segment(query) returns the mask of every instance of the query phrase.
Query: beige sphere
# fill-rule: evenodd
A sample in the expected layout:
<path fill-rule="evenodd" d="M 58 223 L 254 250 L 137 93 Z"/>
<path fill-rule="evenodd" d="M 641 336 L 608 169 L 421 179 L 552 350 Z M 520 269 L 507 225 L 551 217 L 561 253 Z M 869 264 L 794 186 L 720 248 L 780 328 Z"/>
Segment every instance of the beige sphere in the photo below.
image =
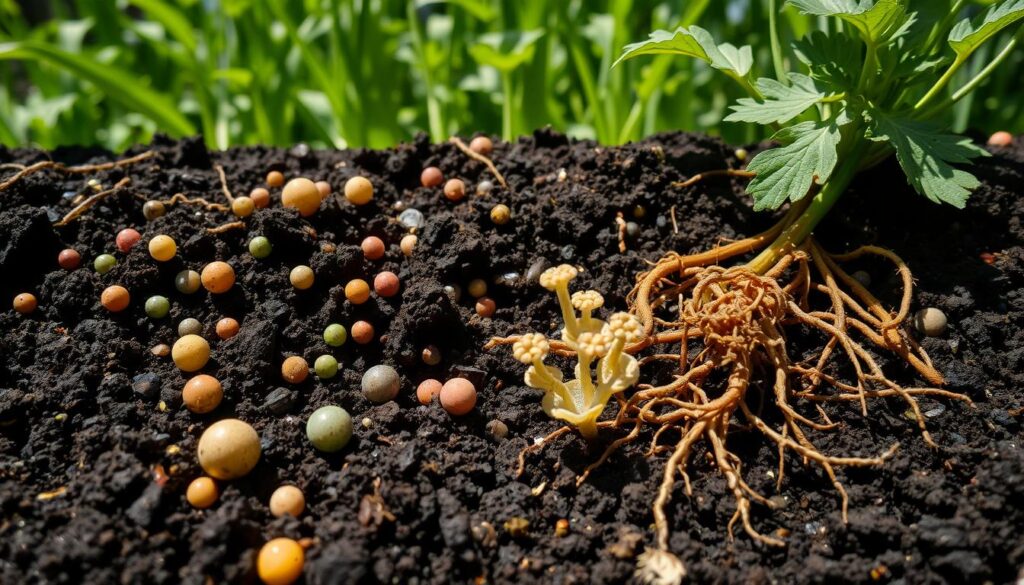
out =
<path fill-rule="evenodd" d="M 210 354 L 210 347 L 208 342 L 203 338 L 198 335 L 192 334 L 188 334 L 179 338 L 174 344 L 171 351 L 172 359 L 177 367 L 186 372 L 194 372 L 203 368 L 209 360 Z"/>
<path fill-rule="evenodd" d="M 289 514 L 295 517 L 300 516 L 304 510 L 305 506 L 305 500 L 303 492 L 297 486 L 287 485 L 283 485 L 275 490 L 270 499 L 269 505 L 271 512 L 275 517 L 279 517 Z"/>
<path fill-rule="evenodd" d="M 312 215 L 318 211 L 322 200 L 319 190 L 314 182 L 306 178 L 299 178 L 291 179 L 285 186 L 282 192 L 282 206 L 297 209 L 301 215 L 305 217 Z"/>
<path fill-rule="evenodd" d="M 349 179 L 344 186 L 344 193 L 347 200 L 355 205 L 363 205 L 369 203 L 373 198 L 373 187 L 371 182 L 364 177 L 356 176 Z"/>
<path fill-rule="evenodd" d="M 912 323 L 918 331 L 926 336 L 933 337 L 941 336 L 945 331 L 947 327 L 947 316 L 940 310 L 933 307 L 930 307 L 919 310 L 913 317 Z"/>
<path fill-rule="evenodd" d="M 198 444 L 198 458 L 200 464 L 207 474 L 217 479 L 224 480 L 236 479 L 245 476 L 256 466 L 261 454 L 260 437 L 251 425 L 237 419 L 225 419 L 212 424 L 202 435 Z"/>

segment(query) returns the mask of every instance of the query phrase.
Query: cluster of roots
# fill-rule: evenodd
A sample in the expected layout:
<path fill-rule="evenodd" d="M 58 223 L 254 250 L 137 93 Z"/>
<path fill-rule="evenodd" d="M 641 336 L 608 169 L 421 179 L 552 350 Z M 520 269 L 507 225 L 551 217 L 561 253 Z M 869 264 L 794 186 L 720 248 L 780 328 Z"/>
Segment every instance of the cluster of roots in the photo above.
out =
<path fill-rule="evenodd" d="M 848 497 L 836 474 L 836 467 L 878 466 L 894 455 L 896 443 L 873 457 L 846 457 L 821 452 L 808 435 L 837 428 L 821 405 L 827 402 L 853 402 L 866 417 L 869 399 L 890 397 L 905 401 L 927 444 L 934 446 L 917 401 L 923 395 L 970 401 L 966 396 L 937 388 L 943 381 L 924 351 L 906 331 L 913 284 L 910 270 L 898 256 L 886 249 L 868 245 L 846 254 L 828 254 L 811 238 L 778 255 L 776 263 L 761 275 L 742 265 L 723 267 L 725 260 L 762 249 L 775 240 L 799 210 L 795 209 L 781 223 L 761 234 L 690 256 L 670 254 L 638 277 L 638 283 L 628 297 L 629 309 L 643 322 L 646 338 L 625 350 L 631 353 L 649 349 L 640 364 L 665 361 L 677 364 L 672 382 L 659 386 L 641 384 L 633 394 L 620 400 L 616 418 L 598 426 L 629 431 L 612 442 L 578 479 L 580 484 L 616 450 L 639 439 L 646 426 L 652 429 L 648 455 L 670 453 L 653 507 L 657 548 L 647 552 L 640 562 L 656 573 L 682 564 L 668 551 L 669 525 L 665 509 L 678 478 L 682 477 L 687 495 L 692 493 L 687 467 L 695 445 L 703 439 L 714 467 L 724 475 L 737 507 L 728 527 L 730 538 L 737 521 L 754 540 L 776 547 L 785 544 L 778 537 L 760 533 L 751 523 L 750 512 L 753 502 L 771 507 L 771 501 L 746 483 L 741 472 L 742 460 L 728 448 L 730 428 L 755 429 L 778 448 L 777 490 L 783 480 L 787 450 L 805 462 L 819 465 L 842 499 L 842 517 L 846 522 Z M 869 256 L 891 262 L 900 277 L 902 292 L 898 310 L 891 311 L 840 266 Z M 812 360 L 793 361 L 787 351 L 785 329 L 796 326 L 819 332 L 828 341 Z M 894 352 L 933 387 L 905 387 L 886 377 L 871 350 Z M 746 398 L 754 373 L 767 382 L 762 404 L 754 409 Z M 519 474 L 524 470 L 525 456 L 571 430 L 565 426 L 520 453 Z M 763 411 L 773 406 L 778 413 L 769 424 Z M 515 337 L 492 340 L 493 345 L 515 342 Z"/>

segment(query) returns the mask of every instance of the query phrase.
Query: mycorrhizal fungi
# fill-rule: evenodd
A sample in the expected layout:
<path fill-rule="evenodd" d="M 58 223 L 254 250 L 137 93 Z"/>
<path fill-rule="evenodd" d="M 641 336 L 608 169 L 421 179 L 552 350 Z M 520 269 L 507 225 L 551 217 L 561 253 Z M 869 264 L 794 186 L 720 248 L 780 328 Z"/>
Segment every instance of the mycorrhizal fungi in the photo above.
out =
<path fill-rule="evenodd" d="M 879 466 L 894 454 L 897 445 L 880 446 L 872 457 L 854 457 L 822 453 L 811 435 L 837 428 L 820 405 L 829 402 L 854 402 L 867 417 L 870 399 L 889 398 L 905 401 L 926 443 L 933 446 L 917 398 L 931 396 L 971 402 L 966 396 L 941 389 L 943 377 L 905 327 L 910 313 L 913 281 L 910 269 L 892 250 L 868 245 L 843 254 L 825 251 L 811 233 L 858 173 L 895 154 L 912 188 L 932 201 L 962 208 L 979 181 L 961 167 L 987 152 L 943 128 L 940 116 L 979 85 L 1012 52 L 1024 33 L 1019 29 L 998 53 L 961 87 L 949 91 L 950 82 L 979 46 L 1024 18 L 1024 0 L 1003 0 L 969 21 L 912 9 L 908 0 L 789 0 L 788 5 L 809 15 L 833 18 L 827 31 L 813 31 L 784 52 L 779 42 L 772 42 L 775 78 L 753 78 L 752 48 L 715 43 L 708 32 L 696 26 L 652 33 L 650 40 L 627 46 L 619 61 L 643 55 L 678 54 L 698 58 L 737 81 L 750 96 L 739 100 L 726 120 L 770 125 L 778 146 L 757 154 L 744 170 L 720 170 L 693 177 L 683 187 L 717 174 L 752 179 L 747 188 L 757 211 L 790 207 L 768 231 L 695 254 L 667 254 L 641 275 L 626 301 L 643 330 L 621 350 L 625 357 L 648 349 L 638 365 L 665 360 L 679 365 L 673 379 L 664 385 L 639 384 L 633 394 L 613 392 L 620 405 L 615 419 L 596 423 L 597 414 L 573 419 L 551 408 L 561 395 L 533 358 L 548 352 L 579 357 L 578 380 L 596 353 L 580 345 L 580 331 L 601 331 L 604 325 L 572 323 L 564 288 L 557 287 L 566 324 L 562 342 L 541 343 L 537 335 L 493 339 L 487 347 L 514 343 L 517 358 L 534 363 L 526 383 L 546 389 L 545 410 L 593 437 L 598 426 L 629 431 L 613 441 L 579 478 L 580 483 L 622 445 L 637 440 L 645 426 L 654 428 L 649 454 L 670 452 L 653 506 L 657 542 L 639 558 L 638 576 L 648 581 L 677 582 L 686 574 L 680 560 L 669 551 L 669 523 L 664 509 L 680 476 L 689 495 L 688 461 L 697 441 L 705 440 L 714 465 L 725 477 L 737 505 L 728 533 L 738 521 L 754 540 L 777 547 L 784 541 L 757 531 L 749 519 L 752 502 L 771 507 L 773 502 L 744 482 L 740 458 L 729 449 L 729 433 L 734 417 L 779 447 L 778 487 L 782 485 L 787 451 L 821 467 L 841 497 L 843 521 L 847 515 L 847 495 L 835 471 L 840 466 Z M 900 277 L 899 306 L 891 310 L 843 268 L 851 262 L 872 257 L 891 263 Z M 819 332 L 824 344 L 814 359 L 795 360 L 786 350 L 786 330 L 794 326 Z M 924 386 L 902 385 L 883 372 L 876 355 L 890 351 L 916 371 Z M 772 424 L 745 399 L 751 383 L 762 381 L 782 424 Z M 570 430 L 565 426 L 520 455 L 520 473 L 524 455 Z M 803 65 L 802 72 L 786 71 L 787 56 Z M 771 36 L 778 39 L 772 1 Z"/>

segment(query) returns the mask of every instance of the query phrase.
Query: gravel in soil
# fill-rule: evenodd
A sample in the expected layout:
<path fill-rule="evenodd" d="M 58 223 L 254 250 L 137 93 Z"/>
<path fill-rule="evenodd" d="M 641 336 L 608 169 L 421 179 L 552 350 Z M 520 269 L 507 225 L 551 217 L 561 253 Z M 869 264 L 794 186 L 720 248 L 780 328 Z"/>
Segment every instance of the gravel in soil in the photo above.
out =
<path fill-rule="evenodd" d="M 454 147 L 418 140 L 389 151 L 249 148 L 209 153 L 198 140 L 157 139 L 150 147 L 158 156 L 133 166 L 84 176 L 43 171 L 0 194 L 0 349 L 0 582 L 191 583 L 255 581 L 255 553 L 263 542 L 278 536 L 311 539 L 304 575 L 306 583 L 615 583 L 630 580 L 638 553 L 653 542 L 651 506 L 666 457 L 645 457 L 646 440 L 619 452 L 578 489 L 573 480 L 602 450 L 571 433 L 529 459 L 523 478 L 512 477 L 519 450 L 560 426 L 539 409 L 540 394 L 522 384 L 522 366 L 504 349 L 486 353 L 479 348 L 492 335 L 556 330 L 559 314 L 554 297 L 535 283 L 547 264 L 569 262 L 583 269 L 573 289 L 594 288 L 618 311 L 638 272 L 667 251 L 691 252 L 766 228 L 773 217 L 753 213 L 739 183 L 717 178 L 681 191 L 671 184 L 697 172 L 739 165 L 730 148 L 711 137 L 669 133 L 616 149 L 540 131 L 515 143 L 496 143 L 493 158 L 510 186 L 475 196 L 477 185 L 494 177 Z M 699 445 L 689 466 L 693 498 L 677 483 L 669 509 L 672 546 L 696 582 L 1009 582 L 1024 565 L 1024 453 L 1021 448 L 1021 388 L 1024 384 L 1024 149 L 1000 148 L 974 168 L 984 183 L 963 212 L 931 204 L 911 192 L 892 161 L 860 177 L 817 233 L 832 251 L 873 243 L 893 249 L 908 261 L 918 281 L 914 307 L 937 306 L 950 318 L 946 335 L 922 341 L 953 390 L 967 393 L 976 405 L 925 399 L 923 407 L 939 450 L 928 449 L 899 400 L 873 401 L 866 419 L 855 405 L 831 405 L 826 412 L 842 429 L 812 437 L 825 453 L 869 456 L 899 441 L 899 454 L 882 468 L 840 471 L 851 498 L 849 524 L 841 522 L 838 497 L 818 468 L 787 454 L 787 478 L 776 494 L 777 450 L 758 434 L 736 427 L 729 435 L 748 482 L 782 506 L 776 511 L 754 506 L 756 527 L 787 538 L 787 548 L 765 548 L 739 532 L 731 542 L 725 533 L 735 502 Z M 262 185 L 268 170 L 330 182 L 335 191 L 308 219 L 280 206 L 280 189 L 271 189 L 273 204 L 246 219 L 244 228 L 211 235 L 206 229 L 235 220 L 229 214 L 178 204 L 150 223 L 142 215 L 143 201 L 180 193 L 225 203 L 214 164 L 222 164 L 235 196 Z M 263 456 L 252 474 L 225 484 L 219 502 L 207 510 L 193 510 L 183 497 L 188 482 L 201 473 L 194 452 L 204 427 L 228 416 L 251 422 L 261 436 Z M 175 341 L 178 322 L 198 318 L 214 354 L 204 371 L 222 381 L 225 400 L 210 414 L 191 414 L 180 401 L 186 375 L 149 349 Z M 326 403 L 347 408 L 357 425 L 352 442 L 338 454 L 319 453 L 305 438 L 305 419 Z M 475 410 L 452 418 L 436 403 L 422 407 L 414 394 L 421 379 L 469 377 L 480 392 Z M 218 259 L 231 263 L 239 280 L 229 293 L 184 295 L 174 290 L 174 274 Z M 299 354 L 310 363 L 329 352 L 342 364 L 335 378 L 286 385 L 279 372 L 283 358 Z M 403 379 L 397 400 L 374 406 L 359 392 L 362 373 L 375 364 L 393 365 Z M 344 299 L 344 283 L 386 270 L 401 278 L 400 294 L 356 305 Z M 32 163 L 49 158 L 69 164 L 114 160 L 108 152 L 70 147 L 51 152 L 0 149 L 0 163 Z M 133 226 L 145 241 L 162 232 L 178 241 L 178 256 L 158 265 L 140 244 L 125 254 L 115 250 L 115 234 Z M 127 175 L 132 183 L 65 227 L 51 227 L 95 181 L 108 188 Z M 432 165 L 466 182 L 470 196 L 457 204 L 419 183 L 421 170 Z M 373 323 L 376 340 L 332 349 L 321 337 L 326 324 Z M 271 516 L 268 497 L 283 482 L 304 490 L 308 509 L 300 518 Z M 413 256 L 400 252 L 402 208 L 417 208 L 425 218 Z M 366 175 L 376 187 L 373 202 L 356 208 L 340 194 L 345 180 Z M 490 320 L 477 316 L 466 286 L 482 277 L 498 309 Z M 131 306 L 112 315 L 99 305 L 100 291 L 116 282 L 131 291 Z M 865 262 L 874 290 L 890 300 L 898 283 L 890 266 Z M 795 330 L 788 346 L 792 357 L 813 356 L 822 340 Z M 301 292 L 288 283 L 289 270 L 302 263 L 313 268 L 316 283 Z M 27 317 L 9 309 L 12 297 L 27 290 L 39 297 L 39 308 Z M 366 261 L 358 245 L 371 234 L 388 245 L 383 260 Z M 169 316 L 147 318 L 142 303 L 156 293 L 171 299 Z M 256 234 L 270 238 L 274 250 L 266 260 L 253 259 L 245 245 Z M 57 267 L 58 252 L 68 246 L 82 253 L 83 267 L 70 272 Z M 223 316 L 239 320 L 239 335 L 222 342 L 213 328 Z M 101 252 L 117 256 L 116 268 L 100 276 L 90 266 Z M 913 372 L 889 359 L 885 370 L 903 383 L 914 384 Z M 630 221 L 625 253 L 618 253 L 617 211 Z M 511 222 L 495 226 L 488 213 L 499 202 L 511 208 Z M 420 360 L 425 346 L 436 345 L 443 359 L 432 367 Z"/>

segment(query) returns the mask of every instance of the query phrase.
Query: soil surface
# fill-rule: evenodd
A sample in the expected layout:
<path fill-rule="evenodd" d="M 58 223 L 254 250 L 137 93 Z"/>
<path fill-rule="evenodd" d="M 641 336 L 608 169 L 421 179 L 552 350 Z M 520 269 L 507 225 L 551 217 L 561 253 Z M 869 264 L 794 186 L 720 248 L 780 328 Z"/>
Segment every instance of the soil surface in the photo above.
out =
<path fill-rule="evenodd" d="M 577 489 L 574 479 L 619 432 L 605 429 L 597 446 L 571 433 L 528 458 L 524 476 L 513 477 L 519 450 L 561 426 L 540 410 L 540 393 L 527 387 L 508 347 L 485 353 L 480 347 L 490 336 L 560 328 L 556 298 L 535 283 L 545 263 L 572 263 L 582 270 L 572 289 L 594 288 L 606 296 L 606 310 L 621 310 L 638 272 L 668 251 L 690 252 L 767 228 L 774 217 L 753 212 L 740 183 L 717 178 L 683 190 L 671 184 L 700 171 L 740 166 L 731 147 L 702 135 L 668 134 L 616 149 L 541 131 L 514 144 L 496 144 L 493 158 L 511 186 L 455 204 L 418 183 L 421 168 L 433 164 L 474 188 L 490 174 L 454 147 L 419 141 L 387 151 L 247 148 L 208 153 L 199 140 L 158 140 L 127 155 L 155 149 L 158 157 L 127 168 L 80 176 L 42 171 L 0 194 L 0 582 L 123 583 L 255 582 L 256 551 L 272 537 L 308 538 L 304 583 L 619 583 L 631 580 L 638 554 L 654 543 L 651 508 L 667 455 L 645 456 L 651 434 L 621 451 Z M 736 583 L 811 582 L 1008 583 L 1024 568 L 1024 451 L 1021 447 L 1024 363 L 1024 150 L 1021 140 L 974 167 L 983 184 L 963 211 L 931 204 L 911 191 L 892 160 L 861 177 L 817 231 L 826 248 L 837 251 L 871 243 L 891 248 L 906 259 L 918 280 L 914 308 L 937 306 L 950 318 L 946 335 L 922 340 L 950 389 L 970 395 L 975 407 L 949 400 L 921 400 L 939 450 L 928 449 L 902 400 L 872 400 L 865 418 L 855 403 L 825 407 L 840 429 L 811 435 L 824 453 L 872 457 L 898 441 L 899 453 L 883 467 L 839 471 L 850 498 L 849 523 L 842 523 L 839 496 L 818 468 L 788 453 L 786 479 L 776 493 L 777 447 L 737 424 L 728 437 L 750 485 L 785 505 L 777 511 L 754 505 L 755 527 L 787 538 L 786 548 L 762 547 L 740 530 L 731 541 L 726 532 L 736 503 L 699 444 L 689 466 L 693 497 L 677 482 L 670 505 L 671 548 L 685 563 L 693 582 Z M 246 220 L 244 229 L 206 233 L 234 217 L 181 203 L 148 224 L 141 213 L 144 200 L 182 193 L 224 203 L 216 165 L 220 163 L 236 196 L 262 185 L 268 170 L 330 182 L 337 192 L 350 176 L 365 175 L 375 184 L 375 201 L 357 208 L 336 193 L 309 219 L 281 207 L 277 188 L 271 206 Z M 193 510 L 183 496 L 188 482 L 202 473 L 195 456 L 198 437 L 210 423 L 233 416 L 251 423 L 261 436 L 263 456 L 251 475 L 222 485 L 220 501 L 208 510 Z M 211 414 L 195 415 L 181 405 L 185 375 L 149 348 L 175 342 L 178 321 L 199 318 L 214 355 L 205 371 L 224 382 L 225 401 Z M 305 420 L 316 408 L 338 403 L 355 417 L 356 436 L 339 454 L 320 454 L 305 439 Z M 416 402 L 415 387 L 423 378 L 471 377 L 480 392 L 476 409 L 462 418 Z M 232 263 L 239 281 L 228 294 L 182 294 L 172 284 L 176 273 L 218 259 Z M 343 366 L 337 378 L 290 385 L 281 380 L 280 363 L 291 354 L 313 359 L 332 352 Z M 372 406 L 359 391 L 362 372 L 379 362 L 396 366 L 404 380 L 396 401 Z M 384 269 L 401 276 L 401 294 L 354 307 L 341 292 L 349 278 L 371 279 Z M 0 149 L 0 163 L 28 164 L 49 158 L 70 164 L 115 160 L 109 153 L 73 147 L 52 152 Z M 132 183 L 66 227 L 52 227 L 92 185 L 108 188 L 127 175 Z M 321 338 L 326 324 L 372 322 L 378 339 L 331 349 Z M 306 493 L 307 511 L 299 518 L 271 516 L 268 497 L 282 483 L 295 483 Z M 396 202 L 421 210 L 426 220 L 412 258 L 400 252 Z M 444 290 L 482 277 L 499 308 L 491 320 L 475 316 L 473 299 Z M 874 290 L 890 302 L 898 283 L 890 265 L 863 262 Z M 129 289 L 133 301 L 124 313 L 110 314 L 98 304 L 101 291 L 115 282 Z M 159 265 L 148 256 L 145 242 L 162 232 L 178 241 L 178 257 Z M 812 357 L 823 341 L 795 330 L 788 341 L 791 357 Z M 290 267 L 307 263 L 317 273 L 314 287 L 298 292 L 287 282 Z M 368 235 L 379 235 L 390 247 L 384 260 L 367 262 L 357 245 Z M 115 251 L 114 234 L 130 225 L 142 233 L 142 243 L 126 254 Z M 168 318 L 148 319 L 142 305 L 154 293 L 172 300 Z M 39 308 L 27 317 L 10 310 L 13 296 L 26 290 L 38 296 Z M 268 236 L 275 249 L 265 261 L 251 258 L 245 244 L 254 235 Z M 82 252 L 83 266 L 71 273 L 57 267 L 57 254 L 67 246 Z M 225 315 L 240 320 L 240 334 L 221 342 L 212 328 Z M 922 384 L 909 369 L 889 359 L 885 371 L 904 385 Z M 631 223 L 626 254 L 619 253 L 615 216 L 621 210 Z M 512 222 L 496 227 L 487 213 L 499 201 L 512 209 Z M 100 253 L 114 253 L 119 263 L 104 276 L 91 265 Z M 431 368 L 419 359 L 427 344 L 439 347 L 444 360 Z M 561 519 L 569 521 L 567 535 L 554 533 Z M 756 405 L 762 390 L 754 387 L 747 398 Z"/>

